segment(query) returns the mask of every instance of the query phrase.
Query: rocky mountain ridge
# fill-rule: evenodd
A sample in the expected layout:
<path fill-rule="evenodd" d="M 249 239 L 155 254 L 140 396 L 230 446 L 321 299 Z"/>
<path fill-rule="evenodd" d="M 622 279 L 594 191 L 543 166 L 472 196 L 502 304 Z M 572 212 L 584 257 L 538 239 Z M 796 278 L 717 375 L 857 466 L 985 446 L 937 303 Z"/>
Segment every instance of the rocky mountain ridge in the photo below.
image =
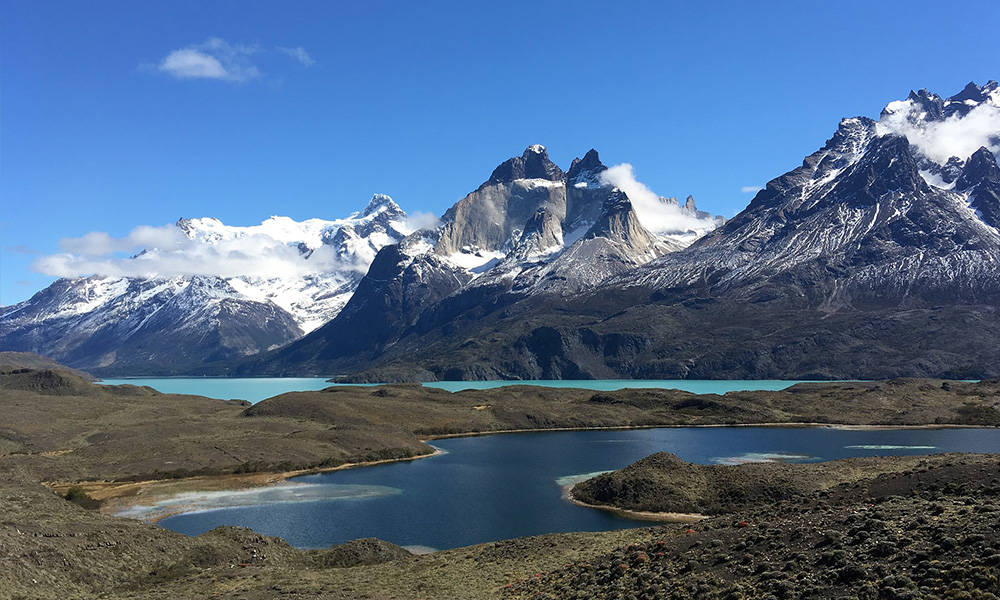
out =
<path fill-rule="evenodd" d="M 878 121 L 863 117 L 844 119 L 831 139 L 800 166 L 770 181 L 743 212 L 687 247 L 612 274 L 595 285 L 568 293 L 516 293 L 536 286 L 539 269 L 521 264 L 505 278 L 482 276 L 460 293 L 450 293 L 398 337 L 362 361 L 337 364 L 358 372 L 354 380 L 426 378 L 462 379 L 525 378 L 692 378 L 873 379 L 896 376 L 993 377 L 1000 375 L 996 340 L 1000 332 L 1000 238 L 996 218 L 1000 195 L 1000 133 L 974 124 L 1000 122 L 1000 93 L 994 81 L 946 99 L 922 90 L 888 106 Z M 571 253 L 569 249 L 543 267 L 550 270 Z M 944 150 L 968 152 L 960 157 Z"/>
<path fill-rule="evenodd" d="M 670 224 L 650 218 L 649 197 L 631 198 L 614 184 L 622 173 L 604 165 L 593 149 L 564 170 L 550 161 L 545 147 L 536 144 L 499 165 L 482 185 L 447 210 L 436 229 L 411 232 L 386 227 L 365 276 L 356 268 L 355 290 L 332 319 L 299 340 L 294 318 L 234 302 L 208 316 L 236 331 L 244 320 L 274 329 L 239 333 L 246 341 L 238 352 L 210 352 L 216 341 L 204 337 L 173 347 L 202 348 L 191 362 L 201 374 L 284 375 L 346 375 L 355 380 L 594 378 L 880 378 L 900 376 L 975 378 L 1000 375 L 996 340 L 1000 332 L 1000 169 L 995 158 L 999 152 L 1000 92 L 995 81 L 944 99 L 923 89 L 887 106 L 877 121 L 866 117 L 844 119 L 828 142 L 796 168 L 768 182 L 745 210 L 726 223 L 673 198 L 652 199 L 654 206 L 684 217 Z M 249 285 L 239 278 L 192 287 L 201 295 L 184 306 L 195 313 L 197 304 Z M 105 365 L 119 329 L 78 342 L 89 358 L 98 354 L 90 339 L 102 339 Z M 178 293 L 145 280 L 135 293 L 170 300 Z M 157 318 L 171 334 L 185 329 L 182 321 Z M 319 244 L 300 243 L 304 255 L 330 246 L 321 235 Z M 338 243 L 349 244 L 351 229 L 341 228 Z M 142 348 L 145 363 L 153 362 L 156 348 Z"/>
<path fill-rule="evenodd" d="M 0 347 L 38 352 L 105 375 L 227 373 L 233 361 L 286 345 L 321 327 L 331 338 L 304 352 L 299 346 L 288 350 L 304 368 L 330 369 L 329 356 L 350 356 L 354 363 L 383 350 L 442 299 L 466 290 L 518 279 L 521 295 L 557 289 L 564 295 L 595 286 L 604 278 L 690 244 L 703 230 L 660 235 L 646 231 L 625 195 L 601 177 L 607 169 L 593 149 L 564 171 L 551 161 L 544 146 L 534 145 L 498 166 L 480 187 L 446 211 L 438 227 L 415 231 L 405 213 L 387 196 L 375 195 L 364 211 L 334 222 L 315 219 L 299 222 L 276 216 L 255 227 L 230 227 L 213 218 L 181 219 L 175 224 L 187 243 L 200 248 L 232 247 L 239 253 L 258 240 L 282 250 L 293 249 L 300 261 L 287 273 L 271 276 L 261 274 L 92 277 L 62 279 L 28 301 L 0 311 Z M 698 210 L 690 196 L 683 207 L 673 198 L 659 199 L 709 229 L 722 221 Z M 151 246 L 130 259 L 135 264 L 153 262 L 170 251 Z M 220 252 L 206 254 L 211 262 Z"/>
<path fill-rule="evenodd" d="M 699 233 L 655 234 L 647 229 L 626 194 L 602 178 L 607 168 L 593 149 L 574 162 L 566 173 L 550 161 L 545 146 L 531 145 L 520 156 L 509 159 L 496 168 L 488 180 L 445 212 L 438 230 L 417 232 L 394 246 L 383 248 L 347 306 L 335 319 L 303 339 L 238 367 L 236 373 L 301 373 L 334 374 L 376 361 L 403 348 L 398 341 L 426 332 L 454 318 L 474 320 L 476 315 L 529 297 L 568 296 L 593 288 L 610 277 L 690 244 Z M 691 197 L 682 209 L 675 199 L 661 198 L 661 202 L 676 205 L 680 214 L 700 220 L 708 230 L 723 220 L 698 211 Z"/>

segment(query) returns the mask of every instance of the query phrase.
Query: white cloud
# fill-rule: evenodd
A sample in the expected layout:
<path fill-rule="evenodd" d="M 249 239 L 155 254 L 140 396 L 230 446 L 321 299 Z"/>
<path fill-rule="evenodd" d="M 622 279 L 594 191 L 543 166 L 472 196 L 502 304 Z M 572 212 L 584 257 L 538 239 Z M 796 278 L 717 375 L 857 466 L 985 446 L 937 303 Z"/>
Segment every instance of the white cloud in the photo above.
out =
<path fill-rule="evenodd" d="M 408 214 L 406 221 L 406 226 L 410 232 L 435 229 L 441 224 L 440 218 L 432 213 L 418 211 Z"/>
<path fill-rule="evenodd" d="M 601 182 L 615 186 L 626 193 L 632 204 L 637 216 L 644 227 L 653 232 L 661 234 L 710 231 L 717 226 L 712 218 L 702 219 L 683 211 L 679 205 L 665 201 L 643 184 L 635 179 L 632 165 L 624 163 L 609 168 L 601 174 Z"/>
<path fill-rule="evenodd" d="M 197 78 L 226 79 L 228 75 L 227 71 L 217 59 L 212 56 L 194 49 L 189 48 L 174 51 L 161 61 L 159 69 L 178 78 Z"/>
<path fill-rule="evenodd" d="M 338 256 L 336 249 L 326 246 L 318 248 L 307 257 L 300 253 L 297 246 L 264 234 L 254 233 L 227 239 L 190 239 L 176 226 L 167 225 L 159 227 L 140 226 L 123 238 L 115 238 L 104 232 L 93 232 L 79 238 L 65 238 L 59 243 L 63 253 L 38 258 L 32 265 L 33 270 L 54 277 L 76 277 L 94 274 L 106 276 L 161 277 L 203 275 L 226 277 L 251 276 L 292 278 L 337 269 L 352 268 L 364 272 L 372 257 L 361 253 L 355 258 Z M 136 256 L 124 256 L 138 252 Z"/>
<path fill-rule="evenodd" d="M 763 188 L 760 186 L 744 186 L 740 188 L 742 193 L 755 193 L 761 191 Z"/>
<path fill-rule="evenodd" d="M 232 44 L 220 38 L 211 38 L 205 42 L 170 52 L 157 66 L 159 70 L 179 79 L 189 79 L 196 78 L 243 82 L 260 77 L 262 74 L 258 67 L 251 63 L 250 57 L 259 52 L 259 48 L 250 45 Z"/>
<path fill-rule="evenodd" d="M 286 54 L 294 58 L 305 66 L 310 66 L 316 63 L 315 62 L 304 48 L 300 46 L 293 48 L 278 47 L 277 50 Z"/>
<path fill-rule="evenodd" d="M 921 108 L 911 100 L 890 103 L 878 124 L 878 133 L 882 135 L 891 133 L 903 135 L 928 158 L 942 165 L 953 155 L 965 160 L 981 147 L 986 146 L 996 155 L 1000 155 L 1000 106 L 987 101 L 975 107 L 966 115 L 955 114 L 943 121 L 927 122 L 922 119 Z"/>
<path fill-rule="evenodd" d="M 244 82 L 263 77 L 263 72 L 250 58 L 266 61 L 285 54 L 304 66 L 310 66 L 316 63 L 303 47 L 276 47 L 270 50 L 263 49 L 258 46 L 234 43 L 218 38 L 210 38 L 205 42 L 172 51 L 156 65 L 144 65 L 144 68 L 152 68 L 178 79 L 212 79 L 235 82 Z"/>

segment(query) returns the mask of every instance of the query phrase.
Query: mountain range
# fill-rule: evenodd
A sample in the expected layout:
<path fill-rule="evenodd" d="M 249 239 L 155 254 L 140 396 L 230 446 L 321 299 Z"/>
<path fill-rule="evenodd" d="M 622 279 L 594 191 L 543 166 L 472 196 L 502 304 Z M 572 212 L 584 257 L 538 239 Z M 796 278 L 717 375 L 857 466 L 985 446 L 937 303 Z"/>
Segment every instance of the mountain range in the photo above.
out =
<path fill-rule="evenodd" d="M 254 227 L 230 227 L 213 218 L 179 219 L 170 231 L 194 261 L 201 262 L 219 254 L 221 247 L 239 255 L 250 247 L 265 246 L 298 257 L 301 269 L 251 275 L 96 276 L 60 279 L 25 302 L 0 309 L 0 348 L 29 351 L 104 374 L 186 374 L 209 363 L 246 356 L 289 343 L 335 317 L 345 305 L 377 253 L 385 245 L 398 242 L 411 232 L 407 216 L 388 196 L 375 195 L 363 211 L 333 222 L 316 219 L 299 222 L 276 216 Z M 152 247 L 125 261 L 130 265 L 161 264 L 177 258 L 167 251 Z"/>
<path fill-rule="evenodd" d="M 280 294 L 258 291 L 252 305 L 219 289 L 224 284 L 243 292 L 246 278 L 93 278 L 62 281 L 0 314 L 0 347 L 38 352 L 79 367 L 122 373 L 152 372 L 165 352 L 188 353 L 171 368 L 192 373 L 258 375 L 339 375 L 351 381 L 401 381 L 447 379 L 733 378 L 860 379 L 908 376 L 971 378 L 999 377 L 1000 297 L 1000 91 L 993 81 L 945 99 L 924 89 L 886 107 L 877 121 L 863 117 L 844 119 L 825 145 L 758 193 L 748 207 L 729 221 L 698 211 L 692 199 L 640 198 L 591 150 L 563 172 L 537 144 L 499 165 L 481 186 L 447 210 L 435 227 L 413 231 L 396 205 L 398 216 L 380 223 L 378 241 L 359 234 L 373 253 L 366 272 L 336 288 L 344 302 L 323 304 L 315 293 L 293 306 Z M 71 304 L 61 298 L 85 297 L 81 289 L 131 288 L 116 295 L 131 301 Z M 216 339 L 173 339 L 192 317 L 215 323 Z M 148 312 L 136 298 L 159 297 L 184 309 Z M 159 336 L 128 334 L 153 321 Z M 139 328 L 117 327 L 123 313 Z M 346 251 L 356 268 L 366 258 Z M 309 332 L 303 323 L 326 322 Z M 130 349 L 141 340 L 146 355 Z"/>

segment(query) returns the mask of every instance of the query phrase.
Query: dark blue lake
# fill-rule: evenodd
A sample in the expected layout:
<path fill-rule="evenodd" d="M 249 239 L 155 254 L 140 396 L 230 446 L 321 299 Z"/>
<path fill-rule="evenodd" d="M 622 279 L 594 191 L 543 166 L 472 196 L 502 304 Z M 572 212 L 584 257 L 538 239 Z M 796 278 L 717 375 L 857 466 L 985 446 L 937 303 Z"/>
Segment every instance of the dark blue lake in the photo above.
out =
<path fill-rule="evenodd" d="M 644 430 L 531 433 L 448 439 L 433 443 L 447 453 L 424 459 L 301 477 L 275 488 L 228 494 L 208 494 L 192 503 L 207 508 L 237 504 L 241 505 L 184 514 L 159 521 L 161 526 L 193 536 L 222 525 L 242 525 L 268 535 L 280 536 L 299 548 L 324 547 L 363 537 L 377 537 L 401 545 L 444 549 L 509 538 L 556 532 L 608 530 L 649 525 L 569 503 L 562 496 L 561 484 L 574 476 L 620 468 L 654 452 L 669 451 L 686 460 L 706 464 L 763 460 L 822 461 L 855 456 L 926 454 L 944 452 L 1000 452 L 1000 429 L 857 430 L 829 428 L 672 428 Z"/>

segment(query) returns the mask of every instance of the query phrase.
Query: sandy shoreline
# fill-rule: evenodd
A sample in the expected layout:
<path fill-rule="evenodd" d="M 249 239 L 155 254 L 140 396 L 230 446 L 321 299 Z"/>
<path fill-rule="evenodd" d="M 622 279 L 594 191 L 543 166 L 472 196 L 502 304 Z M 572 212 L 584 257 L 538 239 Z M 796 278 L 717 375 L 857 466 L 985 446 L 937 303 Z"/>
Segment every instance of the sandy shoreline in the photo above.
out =
<path fill-rule="evenodd" d="M 435 449 L 432 453 L 404 458 L 341 464 L 337 466 L 289 471 L 188 477 L 184 478 L 127 482 L 49 482 L 46 486 L 61 495 L 73 487 L 81 487 L 93 498 L 103 502 L 100 512 L 111 515 L 120 515 L 138 507 L 150 507 L 181 494 L 235 491 L 264 488 L 282 483 L 293 477 L 438 456 L 443 451 Z M 854 430 L 929 429 L 977 428 L 977 426 L 937 424 L 913 425 L 863 425 L 795 422 L 791 423 L 744 423 L 738 424 L 664 425 L 515 429 L 471 432 L 425 436 L 420 440 L 426 442 L 441 439 L 522 433 L 589 431 L 619 431 L 668 428 L 770 427 L 775 428 L 824 428 Z M 642 512 L 585 503 L 573 497 L 569 486 L 564 489 L 564 498 L 577 505 L 607 511 L 635 520 L 670 522 L 695 522 L 706 517 L 698 514 Z M 197 506 L 177 504 L 160 511 L 152 510 L 141 519 L 152 524 L 168 517 L 200 510 Z"/>
<path fill-rule="evenodd" d="M 112 482 L 48 483 L 47 487 L 60 494 L 65 494 L 69 488 L 82 487 L 90 497 L 103 502 L 100 513 L 118 516 L 139 506 L 152 507 L 158 503 L 186 493 L 238 491 L 264 488 L 277 485 L 297 476 L 324 473 L 389 463 L 410 461 L 444 454 L 442 450 L 436 449 L 431 453 L 396 459 L 387 459 L 343 464 L 337 466 L 279 472 L 269 472 L 191 477 L 187 478 L 123 482 Z M 141 520 L 154 524 L 165 518 L 198 510 L 200 508 L 179 504 L 160 511 L 153 511 L 144 516 Z"/>

